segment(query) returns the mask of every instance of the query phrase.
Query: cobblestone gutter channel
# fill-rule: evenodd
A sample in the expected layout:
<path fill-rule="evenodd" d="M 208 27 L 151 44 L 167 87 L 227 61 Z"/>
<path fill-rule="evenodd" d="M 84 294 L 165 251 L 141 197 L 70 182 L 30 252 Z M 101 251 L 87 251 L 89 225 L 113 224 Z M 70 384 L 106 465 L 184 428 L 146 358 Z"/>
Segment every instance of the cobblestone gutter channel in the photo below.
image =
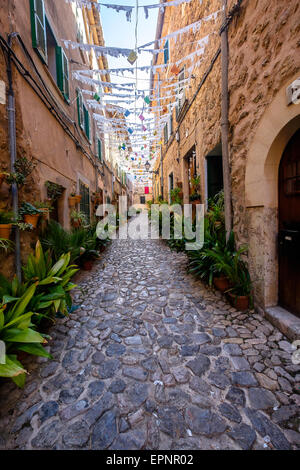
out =
<path fill-rule="evenodd" d="M 0 387 L 0 448 L 11 449 L 266 449 L 300 449 L 299 416 L 299 397 L 300 367 L 291 363 L 291 345 L 282 334 L 265 319 L 255 313 L 241 314 L 224 302 L 219 294 L 209 290 L 187 273 L 185 255 L 173 253 L 160 241 L 123 241 L 113 242 L 91 273 L 82 276 L 79 289 L 75 291 L 75 303 L 82 306 L 67 319 L 61 320 L 52 328 L 49 348 L 54 357 L 53 361 L 41 359 L 31 364 L 31 372 L 24 390 L 17 390 L 13 384 L 3 382 Z"/>

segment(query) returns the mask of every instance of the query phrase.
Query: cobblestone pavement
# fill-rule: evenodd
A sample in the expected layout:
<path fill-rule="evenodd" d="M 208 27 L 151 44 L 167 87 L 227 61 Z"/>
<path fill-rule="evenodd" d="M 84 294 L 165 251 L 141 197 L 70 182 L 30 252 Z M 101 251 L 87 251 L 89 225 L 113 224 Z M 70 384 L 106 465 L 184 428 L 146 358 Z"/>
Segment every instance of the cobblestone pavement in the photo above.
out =
<path fill-rule="evenodd" d="M 300 446 L 299 411 L 299 390 L 300 366 L 291 365 L 291 344 L 280 332 L 257 313 L 241 314 L 227 304 L 220 294 L 206 288 L 186 272 L 186 255 L 172 252 L 162 241 L 119 241 L 115 240 L 109 247 L 92 271 L 81 276 L 80 287 L 75 293 L 75 303 L 82 305 L 70 318 L 57 321 L 51 332 L 52 340 L 48 345 L 55 360 L 38 359 L 31 363 L 31 372 L 24 390 L 20 392 L 12 383 L 2 383 L 0 390 L 0 444 L 1 448 L 38 449 L 235 449 L 295 449 Z"/>

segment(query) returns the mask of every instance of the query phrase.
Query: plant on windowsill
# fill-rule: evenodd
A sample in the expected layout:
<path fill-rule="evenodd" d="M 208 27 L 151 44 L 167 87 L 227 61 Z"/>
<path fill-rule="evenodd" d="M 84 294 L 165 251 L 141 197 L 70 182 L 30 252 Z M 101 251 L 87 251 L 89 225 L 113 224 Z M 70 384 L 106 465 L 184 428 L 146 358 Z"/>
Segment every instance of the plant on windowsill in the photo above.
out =
<path fill-rule="evenodd" d="M 78 228 L 85 224 L 86 222 L 86 217 L 84 213 L 80 211 L 73 210 L 70 215 L 71 221 L 71 223 L 74 228 Z"/>
<path fill-rule="evenodd" d="M 0 211 L 0 238 L 8 240 L 9 239 L 11 234 L 13 221 L 14 217 L 14 213 L 10 212 Z"/>
<path fill-rule="evenodd" d="M 51 201 L 55 201 L 60 198 L 64 190 L 64 187 L 56 183 L 50 182 L 51 181 L 46 181 L 45 185 L 47 189 L 47 195 L 48 197 Z"/>
<path fill-rule="evenodd" d="M 53 208 L 50 201 L 49 200 L 47 201 L 36 201 L 34 202 L 34 206 L 42 212 L 42 216 L 44 220 L 49 220 L 49 215 L 51 211 Z"/>
<path fill-rule="evenodd" d="M 19 214 L 24 217 L 24 222 L 27 224 L 31 224 L 34 229 L 35 227 L 36 229 L 39 218 L 42 213 L 42 211 L 30 203 L 26 202 L 23 202 L 19 211 Z"/>
<path fill-rule="evenodd" d="M 194 179 L 193 177 L 191 181 L 192 185 L 192 190 L 190 196 L 190 202 L 192 202 L 195 204 L 201 204 L 201 180 L 200 176 L 196 176 Z"/>
<path fill-rule="evenodd" d="M 182 205 L 183 201 L 181 195 L 182 195 L 182 191 L 181 188 L 177 187 L 170 191 L 171 204 L 177 204 Z"/>

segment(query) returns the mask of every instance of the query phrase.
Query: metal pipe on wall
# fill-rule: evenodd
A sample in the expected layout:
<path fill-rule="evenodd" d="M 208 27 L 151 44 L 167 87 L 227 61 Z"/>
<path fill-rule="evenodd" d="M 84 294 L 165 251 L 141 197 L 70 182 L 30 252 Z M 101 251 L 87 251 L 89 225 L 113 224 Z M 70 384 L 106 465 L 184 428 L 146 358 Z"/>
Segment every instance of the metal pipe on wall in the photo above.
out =
<path fill-rule="evenodd" d="M 8 50 L 7 61 L 8 91 L 8 104 L 7 108 L 8 116 L 9 148 L 10 154 L 10 168 L 12 173 L 16 172 L 14 166 L 17 158 L 16 139 L 16 130 L 15 107 L 15 97 L 13 88 L 12 69 L 11 52 Z M 20 229 L 16 226 L 14 227 L 15 247 L 15 267 L 18 280 L 21 281 L 21 260 L 20 237 Z M 18 188 L 16 183 L 14 182 L 11 187 L 12 191 L 12 199 L 13 211 L 16 217 L 18 217 L 19 204 L 18 199 Z M 10 49 L 12 44 L 12 40 L 16 33 L 8 35 L 8 42 Z"/>
<path fill-rule="evenodd" d="M 222 90 L 221 97 L 222 95 L 221 112 L 221 129 L 222 151 L 223 180 L 224 188 L 225 221 L 226 235 L 227 241 L 232 230 L 232 213 L 231 190 L 231 181 L 229 155 L 229 102 L 228 79 L 228 65 L 229 57 L 228 34 L 228 25 L 226 24 L 227 18 L 227 0 L 223 0 L 223 18 L 224 24 L 221 33 L 221 60 Z"/>

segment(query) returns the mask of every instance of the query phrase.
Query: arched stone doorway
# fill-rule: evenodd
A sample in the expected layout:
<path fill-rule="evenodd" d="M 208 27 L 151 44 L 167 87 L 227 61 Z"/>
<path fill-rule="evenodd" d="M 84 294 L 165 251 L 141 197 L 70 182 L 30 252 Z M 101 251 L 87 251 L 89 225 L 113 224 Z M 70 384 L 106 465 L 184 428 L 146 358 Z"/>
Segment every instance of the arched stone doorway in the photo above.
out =
<path fill-rule="evenodd" d="M 249 150 L 246 167 L 245 186 L 246 211 L 249 240 L 249 265 L 252 277 L 255 281 L 255 295 L 257 303 L 264 308 L 278 305 L 279 290 L 278 284 L 278 180 L 280 160 L 289 141 L 300 127 L 300 105 L 286 105 L 286 88 L 288 84 L 280 90 L 271 104 L 266 110 L 258 128 Z"/>
<path fill-rule="evenodd" d="M 279 220 L 279 305 L 300 317 L 300 128 L 290 140 L 282 156 L 279 169 L 279 184 L 278 188 L 279 198 L 278 216 Z"/>

